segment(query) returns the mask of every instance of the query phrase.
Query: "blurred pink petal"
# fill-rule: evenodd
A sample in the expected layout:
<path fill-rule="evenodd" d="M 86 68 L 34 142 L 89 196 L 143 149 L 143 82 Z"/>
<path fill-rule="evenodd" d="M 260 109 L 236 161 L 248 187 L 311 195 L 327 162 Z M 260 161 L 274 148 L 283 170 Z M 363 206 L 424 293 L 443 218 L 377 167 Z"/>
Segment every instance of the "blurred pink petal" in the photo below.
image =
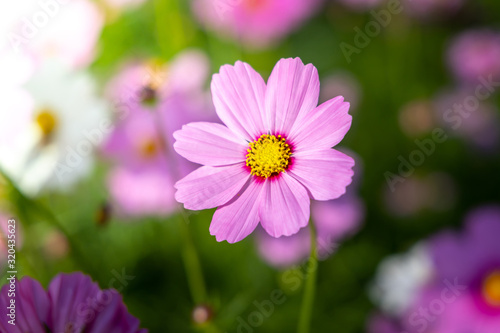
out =
<path fill-rule="evenodd" d="M 192 6 L 195 15 L 202 24 L 211 30 L 215 30 L 220 35 L 242 41 L 250 46 L 261 48 L 270 45 L 277 40 L 284 37 L 289 33 L 294 30 L 313 14 L 321 2 L 321 0 L 252 0 L 230 1 L 194 0 Z"/>

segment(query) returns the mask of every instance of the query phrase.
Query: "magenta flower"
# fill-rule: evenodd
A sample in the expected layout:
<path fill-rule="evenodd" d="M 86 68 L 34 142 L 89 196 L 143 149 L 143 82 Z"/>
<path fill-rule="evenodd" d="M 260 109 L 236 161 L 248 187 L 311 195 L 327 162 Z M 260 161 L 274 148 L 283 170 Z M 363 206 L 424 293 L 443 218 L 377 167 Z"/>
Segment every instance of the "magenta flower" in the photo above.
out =
<path fill-rule="evenodd" d="M 15 308 L 15 325 L 7 323 L 11 320 L 8 314 L 0 317 L 0 332 L 21 333 L 25 332 L 36 333 L 54 332 L 119 333 L 127 332 L 132 333 L 144 333 L 148 331 L 139 329 L 139 321 L 129 313 L 119 293 L 115 290 L 101 290 L 97 284 L 92 282 L 91 278 L 81 273 L 74 273 L 70 274 L 60 274 L 55 277 L 50 284 L 46 292 L 39 282 L 29 277 L 24 277 L 19 281 L 15 280 L 16 289 Z M 3 309 L 7 309 L 12 298 L 8 296 L 10 283 L 3 286 L 0 292 L 0 305 Z"/>
<path fill-rule="evenodd" d="M 275 67 L 266 85 L 261 76 L 246 63 L 238 62 L 233 66 L 228 65 L 222 66 L 219 74 L 215 74 L 212 81 L 212 94 L 217 114 L 225 125 L 199 122 L 186 125 L 181 130 L 174 133 L 176 140 L 174 147 L 179 154 L 191 161 L 204 165 L 176 183 L 176 198 L 186 209 L 197 210 L 219 207 L 213 217 L 209 232 L 219 241 L 226 240 L 231 243 L 242 240 L 260 224 L 272 237 L 291 236 L 308 224 L 310 212 L 310 199 L 323 201 L 338 198 L 344 193 L 352 178 L 354 161 L 351 157 L 331 148 L 340 142 L 351 126 L 351 117 L 348 113 L 349 105 L 339 96 L 324 103 L 317 107 L 319 95 L 319 80 L 316 68 L 312 64 L 304 65 L 300 59 L 281 59 Z"/>
<path fill-rule="evenodd" d="M 435 266 L 437 282 L 457 280 L 461 286 L 456 300 L 451 303 L 432 327 L 435 332 L 450 333 L 454 332 L 489 333 L 497 333 L 500 326 L 500 245 L 498 241 L 498 235 L 500 235 L 500 205 L 481 207 L 471 212 L 466 218 L 466 230 L 460 235 L 449 232 L 437 236 L 431 242 L 431 251 Z M 442 285 L 437 285 L 434 290 L 429 292 L 428 298 L 442 292 Z"/>
<path fill-rule="evenodd" d="M 196 0 L 192 2 L 193 4 L 193 10 L 195 15 L 202 24 L 224 36 L 239 40 L 246 44 L 256 47 L 265 47 L 288 34 L 314 13 L 321 1 L 322 0 L 243 0 L 239 1 L 227 0 L 216 1 L 210 0 Z"/>
<path fill-rule="evenodd" d="M 500 326 L 500 244 L 497 239 L 500 232 L 500 205 L 482 206 L 471 212 L 465 219 L 466 229 L 459 234 L 451 231 L 443 232 L 433 237 L 408 255 L 387 261 L 381 265 L 382 273 L 378 278 L 379 291 L 375 299 L 384 310 L 385 314 L 377 315 L 369 324 L 370 332 L 377 333 L 407 332 L 412 333 L 455 333 L 459 332 L 480 333 L 497 333 Z"/>
<path fill-rule="evenodd" d="M 446 231 L 435 236 L 425 243 L 425 254 L 423 262 L 429 261 L 430 266 L 424 265 L 412 265 L 421 270 L 420 279 L 409 279 L 409 270 L 402 267 L 393 267 L 389 277 L 393 280 L 394 272 L 403 272 L 406 285 L 410 281 L 405 303 L 397 309 L 397 313 L 393 313 L 394 324 L 399 323 L 404 331 L 410 333 L 431 333 L 435 332 L 446 333 L 466 332 L 475 333 L 497 333 L 500 326 L 500 245 L 497 238 L 500 233 L 500 205 L 479 207 L 467 216 L 465 230 L 459 234 L 451 231 Z M 395 281 L 384 284 L 391 287 L 390 293 L 394 294 Z"/>
<path fill-rule="evenodd" d="M 486 79 L 491 76 L 496 80 L 500 79 L 500 32 L 485 30 L 472 30 L 461 34 L 452 41 L 448 51 L 448 63 L 452 71 L 457 78 L 463 82 L 468 83 L 477 83 L 480 77 Z"/>

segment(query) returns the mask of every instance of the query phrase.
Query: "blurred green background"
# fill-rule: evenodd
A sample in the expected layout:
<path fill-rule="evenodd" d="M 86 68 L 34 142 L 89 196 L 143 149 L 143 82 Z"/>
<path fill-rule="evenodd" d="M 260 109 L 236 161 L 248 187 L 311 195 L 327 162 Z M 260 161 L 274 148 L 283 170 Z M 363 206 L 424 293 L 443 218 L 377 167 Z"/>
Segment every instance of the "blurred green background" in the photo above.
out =
<path fill-rule="evenodd" d="M 479 27 L 499 28 L 500 2 L 493 0 L 470 1 L 458 14 L 450 18 L 429 22 L 410 19 L 403 14 L 394 16 L 392 22 L 348 63 L 339 46 L 343 41 L 352 45 L 356 34 L 355 27 L 361 28 L 374 19 L 370 13 L 356 13 L 332 2 L 284 40 L 263 51 L 252 50 L 202 30 L 191 16 L 188 1 L 153 0 L 120 15 L 106 25 L 98 46 L 98 56 L 91 69 L 103 86 L 126 59 L 155 57 L 168 61 L 181 50 L 192 47 L 203 49 L 209 56 L 214 74 L 221 65 L 241 60 L 249 63 L 266 78 L 279 58 L 297 57 L 316 66 L 322 78 L 333 72 L 346 69 L 358 79 L 362 92 L 359 105 L 353 113 L 353 126 L 341 144 L 361 156 L 363 170 L 360 194 L 366 205 L 366 216 L 363 228 L 353 237 L 341 243 L 337 253 L 319 264 L 317 291 L 313 315 L 313 332 L 363 332 L 373 306 L 366 292 L 379 262 L 387 255 L 404 251 L 421 239 L 445 227 L 461 225 L 464 214 L 470 209 L 484 203 L 500 201 L 499 181 L 500 156 L 498 152 L 484 154 L 472 148 L 462 139 L 453 136 L 441 145 L 414 171 L 417 177 L 443 171 L 454 180 L 453 203 L 440 210 L 425 208 L 407 216 L 394 215 L 387 207 L 385 171 L 397 173 L 399 155 L 408 156 L 416 147 L 414 138 L 403 134 L 398 118 L 401 107 L 414 100 L 432 100 L 442 90 L 456 85 L 446 65 L 445 52 L 451 37 L 467 29 Z M 182 216 L 120 220 L 114 215 L 103 225 L 97 223 L 99 211 L 108 200 L 105 177 L 109 165 L 102 160 L 91 176 L 84 180 L 71 193 L 51 193 L 32 201 L 16 192 L 10 197 L 12 208 L 23 223 L 25 241 L 18 258 L 19 271 L 40 280 L 45 287 L 57 272 L 81 270 L 89 274 L 104 288 L 108 288 L 118 273 L 126 272 L 128 277 L 120 290 L 131 313 L 140 318 L 142 326 L 153 332 L 235 332 L 238 325 L 237 317 L 247 318 L 256 308 L 252 302 L 267 300 L 274 289 L 280 288 L 286 292 L 286 303 L 277 306 L 271 316 L 255 332 L 294 332 L 302 295 L 302 288 L 293 291 L 283 278 L 285 274 L 303 274 L 307 267 L 299 266 L 284 272 L 271 268 L 258 257 L 252 236 L 236 244 L 219 243 L 207 232 L 213 210 L 189 215 L 193 242 L 198 251 L 214 316 L 212 327 L 197 326 L 191 319 L 193 307 L 183 263 Z M 69 254 L 55 260 L 50 252 L 65 244 L 55 236 L 48 243 L 47 236 L 60 227 L 71 241 Z M 491 99 L 499 106 L 500 100 L 498 94 Z M 437 197 L 437 205 L 447 198 Z M 428 133 L 415 138 L 430 138 Z"/>

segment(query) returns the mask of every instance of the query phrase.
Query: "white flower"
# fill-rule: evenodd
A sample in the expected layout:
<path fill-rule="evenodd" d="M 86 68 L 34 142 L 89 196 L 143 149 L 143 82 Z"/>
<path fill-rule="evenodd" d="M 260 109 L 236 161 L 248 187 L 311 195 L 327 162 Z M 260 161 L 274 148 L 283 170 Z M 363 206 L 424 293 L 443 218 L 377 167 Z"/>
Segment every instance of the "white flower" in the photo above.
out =
<path fill-rule="evenodd" d="M 398 316 L 408 309 L 415 299 L 419 291 L 432 277 L 432 262 L 425 244 L 419 243 L 410 249 L 408 253 L 388 257 L 379 265 L 376 277 L 374 282 L 370 289 L 370 295 L 373 301 L 377 304 L 388 314 Z"/>
<path fill-rule="evenodd" d="M 44 189 L 65 189 L 90 171 L 93 162 L 92 155 L 94 148 L 102 142 L 110 129 L 110 123 L 106 105 L 95 96 L 95 86 L 90 76 L 83 72 L 73 73 L 60 63 L 50 62 L 42 65 L 23 87 L 12 86 L 4 89 L 9 92 L 2 100 L 9 107 L 0 111 L 0 167 L 18 186 L 26 194 L 35 195 Z"/>
<path fill-rule="evenodd" d="M 18 56 L 25 55 L 30 55 L 39 61 L 49 57 L 62 61 L 73 67 L 81 67 L 90 63 L 94 58 L 96 45 L 104 23 L 104 17 L 96 4 L 89 0 L 24 0 L 20 1 L 3 1 L 0 5 L 0 49 L 9 50 Z"/>

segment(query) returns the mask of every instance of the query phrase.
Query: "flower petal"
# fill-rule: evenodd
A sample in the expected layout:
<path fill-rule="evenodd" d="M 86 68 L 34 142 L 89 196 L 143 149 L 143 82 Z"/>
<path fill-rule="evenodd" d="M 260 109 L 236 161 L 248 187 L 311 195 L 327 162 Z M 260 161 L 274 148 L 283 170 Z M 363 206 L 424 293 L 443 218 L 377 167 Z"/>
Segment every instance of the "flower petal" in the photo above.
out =
<path fill-rule="evenodd" d="M 329 200 L 338 198 L 345 193 L 347 186 L 351 183 L 353 174 L 352 168 L 354 165 L 354 160 L 350 157 L 334 149 L 328 149 L 316 151 L 308 151 L 296 154 L 292 165 L 289 171 L 290 174 L 307 188 L 313 199 L 320 200 Z"/>
<path fill-rule="evenodd" d="M 304 120 L 303 124 L 298 124 L 292 130 L 289 139 L 293 144 L 296 152 L 307 150 L 311 147 L 315 150 L 332 148 L 341 141 L 351 126 L 352 118 L 348 113 L 349 107 L 349 103 L 344 103 L 341 95 L 322 104 L 308 114 L 308 118 Z"/>
<path fill-rule="evenodd" d="M 210 234 L 216 236 L 217 241 L 221 241 L 226 240 L 230 243 L 234 243 L 243 239 L 251 233 L 257 227 L 259 220 L 259 208 L 263 184 L 259 182 L 254 178 L 251 178 L 247 185 L 229 202 L 218 208 L 214 214 L 210 228 Z"/>
<path fill-rule="evenodd" d="M 308 224 L 310 212 L 310 199 L 306 189 L 296 180 L 286 173 L 282 173 L 279 179 L 267 179 L 264 186 L 264 194 L 262 204 L 261 202 L 260 217 L 262 226 L 268 234 L 274 237 L 290 236 L 296 233 Z"/>
<path fill-rule="evenodd" d="M 64 332 L 68 329 L 68 325 L 72 325 L 73 329 L 77 331 L 83 330 L 89 320 L 87 313 L 88 308 L 88 299 L 96 300 L 98 295 L 99 289 L 98 285 L 92 281 L 90 277 L 78 272 L 69 274 L 59 274 L 52 280 L 48 288 L 48 294 L 50 301 L 50 307 L 57 310 L 51 312 L 47 324 L 51 329 L 52 332 Z M 86 314 L 82 316 L 82 311 Z"/>
<path fill-rule="evenodd" d="M 214 105 L 219 118 L 233 131 L 238 134 L 247 141 L 252 141 L 262 134 L 267 132 L 267 127 L 263 121 L 264 110 L 264 103 L 266 87 L 265 83 L 261 76 L 248 64 L 239 61 L 233 66 L 227 65 L 221 66 L 220 73 L 213 76 L 211 87 Z"/>
<path fill-rule="evenodd" d="M 131 315 L 123 301 L 122 296 L 115 290 L 109 289 L 101 292 L 98 296 L 97 301 L 101 300 L 102 306 L 99 311 L 96 311 L 95 319 L 85 327 L 86 332 L 93 333 L 103 332 L 112 333 L 134 333 L 141 332 L 139 328 L 140 323 L 138 319 Z"/>
<path fill-rule="evenodd" d="M 242 164 L 220 167 L 202 166 L 175 184 L 176 192 L 175 197 L 178 202 L 183 203 L 186 209 L 195 210 L 200 210 L 212 208 L 226 204 L 230 200 L 239 192 L 250 176 L 249 172 L 246 170 L 243 163 Z"/>
<path fill-rule="evenodd" d="M 39 282 L 29 277 L 24 277 L 19 281 L 15 279 L 15 287 L 17 294 L 15 297 L 16 317 L 15 326 L 7 323 L 12 319 L 5 315 L 0 317 L 0 332 L 23 333 L 21 332 L 41 333 L 45 332 L 43 325 L 48 319 L 49 309 L 49 300 L 47 294 Z M 10 283 L 6 283 L 2 288 L 0 292 L 0 306 L 4 309 L 11 305 L 11 297 L 8 297 L 10 293 L 9 288 Z"/>
<path fill-rule="evenodd" d="M 278 62 L 274 68 L 269 78 L 265 98 L 265 102 L 266 114 L 268 118 L 269 129 L 272 133 L 287 134 L 291 129 L 295 122 L 299 122 L 312 110 L 318 105 L 320 83 L 317 70 L 312 64 L 304 65 L 298 57 L 294 59 L 283 59 Z"/>
<path fill-rule="evenodd" d="M 174 148 L 176 152 L 190 161 L 196 163 L 213 166 L 226 165 L 234 164 L 240 162 L 245 161 L 245 156 L 248 146 L 244 140 L 238 138 L 233 132 L 223 125 L 214 123 L 198 122 L 194 122 L 183 126 L 181 130 L 176 131 L 174 134 L 175 139 Z"/>

